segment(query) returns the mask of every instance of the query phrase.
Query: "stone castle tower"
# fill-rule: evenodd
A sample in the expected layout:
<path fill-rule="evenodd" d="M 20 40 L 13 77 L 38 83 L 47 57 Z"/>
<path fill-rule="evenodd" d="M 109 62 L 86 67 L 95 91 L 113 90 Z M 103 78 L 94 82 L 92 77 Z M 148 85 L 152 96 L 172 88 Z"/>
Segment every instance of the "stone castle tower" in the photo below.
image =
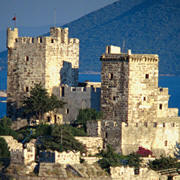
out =
<path fill-rule="evenodd" d="M 68 38 L 68 28 L 63 29 L 55 27 L 51 27 L 50 30 L 50 36 L 33 38 L 31 37 L 18 37 L 18 29 L 14 27 L 14 31 L 9 28 L 8 27 L 7 34 L 8 62 L 7 90 L 7 115 L 13 119 L 17 118 L 20 111 L 21 103 L 23 96 L 29 93 L 34 84 L 40 83 L 47 89 L 50 94 L 53 93 L 59 96 L 59 86 L 62 84 L 66 84 L 70 86 L 77 86 L 78 82 L 79 55 L 79 39 Z"/>
<path fill-rule="evenodd" d="M 158 64 L 159 60 L 158 55 L 148 54 L 132 54 L 130 49 L 127 54 L 121 52 L 120 47 L 108 46 L 106 49 L 106 53 L 101 56 L 102 66 L 101 78 L 102 82 L 101 87 L 101 109 L 104 115 L 103 122 L 105 143 L 111 144 L 120 152 L 124 151 L 125 152 L 129 149 L 135 150 L 140 146 L 144 146 L 152 150 L 157 142 L 153 142 L 153 138 L 155 138 L 158 128 L 162 127 L 165 129 L 159 130 L 158 135 L 164 136 L 163 143 L 171 141 L 172 136 L 174 135 L 173 144 L 174 142 L 179 140 L 179 129 L 172 129 L 180 119 L 178 116 L 178 109 L 168 108 L 168 103 L 169 97 L 168 92 L 168 88 L 158 88 Z M 174 134 L 167 137 L 167 131 L 169 129 L 169 133 Z M 149 136 L 149 140 L 142 135 Z M 128 146 L 134 144 L 134 147 Z M 175 134 L 172 132 L 178 132 Z M 166 135 L 163 135 L 164 132 Z"/>

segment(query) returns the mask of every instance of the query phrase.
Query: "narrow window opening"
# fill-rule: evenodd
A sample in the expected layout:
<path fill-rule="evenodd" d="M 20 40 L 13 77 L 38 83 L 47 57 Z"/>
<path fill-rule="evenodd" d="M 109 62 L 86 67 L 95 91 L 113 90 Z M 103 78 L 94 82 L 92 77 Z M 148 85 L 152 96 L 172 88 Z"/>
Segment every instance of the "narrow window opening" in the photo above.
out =
<path fill-rule="evenodd" d="M 164 91 L 163 90 L 163 88 L 160 88 L 160 92 Z"/>
<path fill-rule="evenodd" d="M 108 138 L 108 133 L 106 131 L 105 136 L 105 138 Z"/>
<path fill-rule="evenodd" d="M 146 74 L 145 77 L 147 79 L 149 79 L 149 74 Z"/>
<path fill-rule="evenodd" d="M 26 87 L 25 91 L 26 89 L 26 92 L 29 92 L 29 87 Z"/>
<path fill-rule="evenodd" d="M 146 101 L 146 97 L 143 97 L 143 100 Z"/>
<path fill-rule="evenodd" d="M 136 127 L 138 127 L 138 123 L 136 123 Z"/>
<path fill-rule="evenodd" d="M 113 79 L 113 75 L 114 74 L 110 73 L 108 75 L 109 80 L 112 80 Z"/>
<path fill-rule="evenodd" d="M 83 89 L 84 93 L 86 91 L 86 87 L 84 87 Z"/>
<path fill-rule="evenodd" d="M 54 115 L 54 122 L 57 123 L 57 117 L 58 116 Z"/>
<path fill-rule="evenodd" d="M 17 37 L 15 40 L 16 44 L 18 41 Z"/>
<path fill-rule="evenodd" d="M 40 43 L 42 43 L 42 37 L 40 37 Z"/>
<path fill-rule="evenodd" d="M 154 122 L 153 127 L 157 127 L 157 122 Z"/>
<path fill-rule="evenodd" d="M 148 123 L 146 122 L 144 122 L 144 126 L 147 127 L 148 125 Z"/>
<path fill-rule="evenodd" d="M 172 127 L 175 127 L 175 123 L 172 123 Z"/>
<path fill-rule="evenodd" d="M 165 127 L 165 123 L 163 123 L 163 127 Z"/>
<path fill-rule="evenodd" d="M 168 145 L 168 141 L 166 140 L 164 144 L 165 144 L 166 147 Z"/>
<path fill-rule="evenodd" d="M 69 114 L 69 109 L 66 109 L 66 114 Z"/>
<path fill-rule="evenodd" d="M 48 116 L 47 119 L 48 122 L 52 121 L 51 120 L 50 116 Z"/>
<path fill-rule="evenodd" d="M 162 110 L 162 104 L 159 104 L 159 109 Z"/>
<path fill-rule="evenodd" d="M 30 61 L 29 60 L 29 57 L 27 55 L 25 58 L 26 62 Z"/>
<path fill-rule="evenodd" d="M 32 43 L 34 43 L 34 38 L 32 38 Z"/>
<path fill-rule="evenodd" d="M 114 102 L 116 99 L 116 97 L 114 95 L 113 98 Z"/>
<path fill-rule="evenodd" d="M 62 87 L 61 90 L 61 96 L 64 97 L 65 91 L 64 87 Z"/>
<path fill-rule="evenodd" d="M 54 39 L 51 39 L 51 43 L 54 43 Z"/>

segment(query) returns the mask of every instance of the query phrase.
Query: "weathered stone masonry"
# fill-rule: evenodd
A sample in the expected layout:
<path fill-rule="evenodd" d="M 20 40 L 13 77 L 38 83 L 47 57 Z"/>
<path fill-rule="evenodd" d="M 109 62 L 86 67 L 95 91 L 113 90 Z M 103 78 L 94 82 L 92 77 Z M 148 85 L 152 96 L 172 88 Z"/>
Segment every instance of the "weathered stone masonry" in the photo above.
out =
<path fill-rule="evenodd" d="M 158 88 L 158 62 L 159 60 L 158 55 L 148 54 L 131 54 L 130 49 L 127 54 L 120 52 L 120 48 L 112 46 L 106 48 L 106 53 L 101 56 L 102 66 L 101 100 L 101 109 L 104 116 L 102 122 L 105 142 L 114 146 L 116 150 L 125 154 L 132 152 L 137 150 L 139 146 L 142 146 L 152 150 L 157 154 L 168 154 L 173 151 L 176 141 L 179 141 L 179 124 L 180 117 L 178 117 L 178 109 L 168 108 L 168 103 L 169 97 L 167 88 Z"/>
<path fill-rule="evenodd" d="M 59 86 L 62 84 L 66 84 L 70 86 L 77 86 L 78 82 L 79 55 L 79 39 L 73 39 L 68 37 L 68 28 L 63 29 L 54 27 L 50 29 L 50 37 L 39 37 L 35 38 L 29 37 L 18 37 L 18 29 L 11 30 L 10 27 L 7 31 L 8 62 L 7 93 L 7 115 L 14 119 L 18 117 L 20 110 L 18 110 L 21 106 L 21 100 L 24 95 L 28 95 L 31 89 L 36 83 L 40 83 L 47 89 L 50 94 L 53 93 L 56 95 L 59 95 Z"/>

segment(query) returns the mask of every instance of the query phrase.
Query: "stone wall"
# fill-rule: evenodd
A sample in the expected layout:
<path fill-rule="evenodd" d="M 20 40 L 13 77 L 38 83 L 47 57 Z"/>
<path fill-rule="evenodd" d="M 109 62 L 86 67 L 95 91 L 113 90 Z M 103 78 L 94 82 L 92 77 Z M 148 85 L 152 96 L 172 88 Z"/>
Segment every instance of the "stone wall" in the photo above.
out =
<path fill-rule="evenodd" d="M 97 137 L 101 137 L 102 132 L 100 131 L 102 131 L 101 126 L 101 120 L 94 120 L 90 121 L 87 121 L 86 125 L 87 131 L 88 136 Z"/>
<path fill-rule="evenodd" d="M 156 180 L 160 178 L 160 174 L 159 174 L 154 171 L 147 168 L 140 168 L 139 170 L 139 174 L 135 174 L 135 169 L 131 167 L 127 167 L 121 166 L 123 167 L 110 167 L 110 171 L 112 179 L 125 180 L 133 180 L 131 179 L 136 180 Z"/>
<path fill-rule="evenodd" d="M 66 102 L 63 109 L 59 109 L 59 113 L 62 113 L 63 115 L 63 119 L 65 123 L 73 123 L 74 120 L 76 120 L 78 114 L 80 109 L 91 108 L 98 110 L 100 109 L 100 88 L 92 87 L 91 86 L 89 87 L 83 86 L 85 87 L 75 87 L 65 86 L 61 86 L 60 89 L 60 98 L 65 102 Z"/>
<path fill-rule="evenodd" d="M 12 164 L 26 164 L 24 165 L 31 163 L 35 161 L 35 148 L 34 143 L 31 142 L 26 144 L 26 148 L 23 148 L 23 144 L 20 143 L 11 136 L 2 136 L 0 137 L 4 138 L 8 145 L 10 153 L 11 161 Z"/>
<path fill-rule="evenodd" d="M 175 120 L 171 119 L 170 122 L 166 122 L 166 119 L 164 119 L 164 123 L 162 120 L 157 122 L 150 122 L 146 124 L 140 122 L 138 123 L 129 123 L 128 125 L 124 123 L 122 125 L 122 153 L 125 154 L 129 154 L 137 151 L 139 147 L 143 147 L 152 151 L 154 156 L 160 156 L 161 154 L 165 155 L 169 155 L 173 156 L 174 154 L 176 142 L 179 142 L 180 138 L 179 137 L 179 126 L 178 119 Z"/>
<path fill-rule="evenodd" d="M 72 165 L 75 164 L 79 164 L 80 162 L 80 152 L 71 152 L 73 151 L 67 152 L 59 152 L 55 151 L 55 163 L 64 164 L 68 164 Z"/>
<path fill-rule="evenodd" d="M 101 108 L 103 115 L 102 126 L 104 141 L 107 144 L 111 144 L 117 151 L 126 153 L 136 151 L 138 147 L 136 146 L 142 146 L 150 149 L 163 150 L 165 154 L 169 154 L 170 151 L 172 151 L 176 141 L 179 141 L 179 124 L 178 109 L 174 109 L 168 108 L 168 101 L 169 99 L 168 88 L 158 88 L 158 64 L 159 60 L 158 55 L 152 54 L 132 54 L 130 50 L 126 53 L 121 53 L 119 48 L 112 46 L 106 48 L 106 53 L 101 56 L 102 66 L 101 79 L 102 77 L 101 92 Z M 162 128 L 162 129 L 150 127 L 146 126 L 152 123 L 155 127 L 159 124 L 163 124 L 163 126 L 167 126 L 168 123 L 177 124 L 176 128 L 172 126 Z M 157 139 L 157 136 L 161 141 Z M 172 133 L 174 137 L 173 139 Z"/>
<path fill-rule="evenodd" d="M 85 145 L 87 151 L 87 155 L 94 155 L 98 153 L 102 150 L 103 146 L 103 139 L 100 137 L 77 137 L 76 135 L 75 139 L 77 140 L 84 145 Z"/>
<path fill-rule="evenodd" d="M 30 90 L 34 87 L 34 84 L 40 83 L 47 89 L 49 93 L 54 93 L 55 95 L 59 95 L 57 90 L 61 84 L 67 84 L 71 86 L 77 86 L 78 82 L 79 53 L 79 40 L 77 39 L 68 38 L 68 29 L 54 28 L 49 29 L 51 32 L 49 37 L 39 37 L 35 38 L 29 37 L 19 37 L 17 28 L 13 30 L 8 29 L 7 43 L 8 53 L 8 65 L 7 88 L 7 115 L 15 119 L 21 114 L 21 100 L 24 95 L 29 95 Z"/>

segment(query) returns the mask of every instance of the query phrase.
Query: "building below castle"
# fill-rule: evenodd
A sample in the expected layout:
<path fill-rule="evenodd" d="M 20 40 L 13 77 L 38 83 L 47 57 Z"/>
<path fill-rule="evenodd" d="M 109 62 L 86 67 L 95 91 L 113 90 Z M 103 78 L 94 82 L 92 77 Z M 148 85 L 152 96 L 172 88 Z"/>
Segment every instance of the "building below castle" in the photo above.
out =
<path fill-rule="evenodd" d="M 178 115 L 178 109 L 168 107 L 169 94 L 168 93 L 168 88 L 162 88 L 158 87 L 158 64 L 159 60 L 158 55 L 150 54 L 132 54 L 130 49 L 127 54 L 125 53 L 121 53 L 120 47 L 108 46 L 106 49 L 106 53 L 101 56 L 102 65 L 101 78 L 101 110 L 104 116 L 102 122 L 103 132 L 103 136 L 106 144 L 112 144 L 116 149 L 116 151 L 126 154 L 137 151 L 139 146 L 141 146 L 150 150 L 157 155 L 164 154 L 166 155 L 173 154 L 176 142 L 179 142 L 179 133 L 180 135 L 179 126 L 180 118 Z"/>

